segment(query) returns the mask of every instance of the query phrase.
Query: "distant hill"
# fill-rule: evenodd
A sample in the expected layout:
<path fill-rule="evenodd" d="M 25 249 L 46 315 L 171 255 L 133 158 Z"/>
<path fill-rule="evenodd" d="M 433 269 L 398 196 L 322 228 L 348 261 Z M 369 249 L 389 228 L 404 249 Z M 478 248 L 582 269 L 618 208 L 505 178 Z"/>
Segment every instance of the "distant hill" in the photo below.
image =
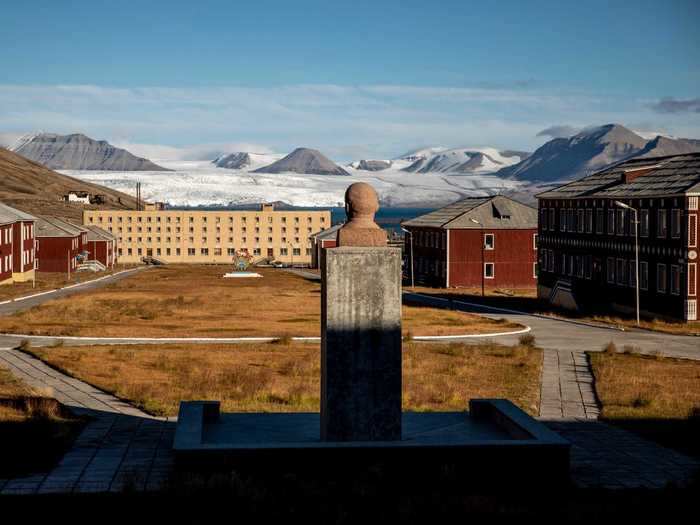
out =
<path fill-rule="evenodd" d="M 0 147 L 0 201 L 14 207 L 32 214 L 51 215 L 76 220 L 82 220 L 82 209 L 134 209 L 136 204 L 134 198 L 126 194 L 95 184 L 85 182 L 68 176 L 62 175 L 6 149 Z M 105 204 L 84 206 L 62 202 L 58 199 L 71 190 L 81 190 L 104 195 L 106 200 Z"/>
<path fill-rule="evenodd" d="M 638 156 L 659 156 L 700 151 L 700 141 L 689 139 L 675 139 L 661 136 L 648 140 L 619 124 L 609 124 L 603 126 L 587 129 L 569 138 L 556 138 L 544 144 L 525 160 L 500 170 L 495 174 L 501 177 L 534 182 L 546 182 L 564 180 L 584 176 L 620 161 Z"/>
<path fill-rule="evenodd" d="M 444 150 L 440 148 L 429 148 L 404 156 L 404 159 L 413 159 L 412 163 L 402 171 L 417 173 L 450 173 L 455 174 L 488 173 L 496 172 L 502 168 L 515 164 L 527 157 L 528 153 L 510 151 L 502 152 L 494 148 L 459 148 Z"/>
<path fill-rule="evenodd" d="M 95 140 L 82 134 L 59 135 L 48 133 L 40 133 L 23 137 L 11 149 L 22 156 L 39 163 L 51 169 L 70 170 L 140 171 L 170 171 L 144 158 L 138 157 L 125 150 L 114 146 L 103 140 Z"/>
<path fill-rule="evenodd" d="M 362 160 L 353 162 L 349 164 L 349 166 L 358 170 L 365 171 L 373 171 L 371 172 L 382 171 L 388 169 L 392 167 L 392 161 L 386 160 L 376 160 L 362 159 Z"/>
<path fill-rule="evenodd" d="M 269 165 L 255 170 L 254 173 L 269 173 L 276 174 L 289 172 L 303 174 L 334 175 L 349 175 L 349 173 L 329 159 L 317 150 L 306 148 L 298 148 L 283 158 Z"/>
<path fill-rule="evenodd" d="M 249 169 L 268 165 L 280 159 L 281 155 L 275 154 L 270 154 L 246 152 L 235 152 L 222 155 L 211 161 L 216 167 L 231 169 Z"/>

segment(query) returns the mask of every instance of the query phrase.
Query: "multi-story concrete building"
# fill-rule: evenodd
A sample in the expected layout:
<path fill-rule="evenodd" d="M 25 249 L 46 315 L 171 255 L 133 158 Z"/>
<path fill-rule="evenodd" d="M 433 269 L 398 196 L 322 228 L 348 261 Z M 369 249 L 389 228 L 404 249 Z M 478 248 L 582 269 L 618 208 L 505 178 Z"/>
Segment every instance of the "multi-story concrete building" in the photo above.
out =
<path fill-rule="evenodd" d="M 35 223 L 38 219 L 31 215 L 1 203 L 0 204 L 0 284 L 29 281 L 34 278 L 35 256 Z"/>
<path fill-rule="evenodd" d="M 635 220 L 633 208 L 638 215 L 640 310 L 648 315 L 692 320 L 697 320 L 698 256 L 698 202 L 700 195 L 700 153 L 666 157 L 633 159 L 539 195 L 539 269 L 538 296 L 562 306 L 593 311 L 606 311 L 610 308 L 621 311 L 634 312 L 636 304 Z"/>
<path fill-rule="evenodd" d="M 82 224 L 99 226 L 117 237 L 117 256 L 120 262 L 140 262 L 142 257 L 153 257 L 171 263 L 230 263 L 237 250 L 245 251 L 252 255 L 254 261 L 273 260 L 291 264 L 310 265 L 312 257 L 311 233 L 330 227 L 330 210 L 275 210 L 272 205 L 263 205 L 260 210 L 221 210 L 205 211 L 183 210 L 84 210 Z"/>
<path fill-rule="evenodd" d="M 468 198 L 440 209 L 404 222 L 402 226 L 409 232 L 405 237 L 406 274 L 410 279 L 413 273 L 416 283 L 442 287 L 527 288 L 535 288 L 537 281 L 537 210 L 531 207 L 503 196 Z"/>

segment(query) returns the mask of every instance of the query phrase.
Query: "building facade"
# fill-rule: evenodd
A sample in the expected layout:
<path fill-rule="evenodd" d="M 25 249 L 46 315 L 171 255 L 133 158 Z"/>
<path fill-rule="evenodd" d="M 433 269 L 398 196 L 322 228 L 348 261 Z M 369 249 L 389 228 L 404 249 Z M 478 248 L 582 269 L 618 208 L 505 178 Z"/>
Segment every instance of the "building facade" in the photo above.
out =
<path fill-rule="evenodd" d="M 87 226 L 94 225 L 106 230 L 117 238 L 117 258 L 124 263 L 140 262 L 143 257 L 154 257 L 169 263 L 230 263 L 237 250 L 245 251 L 253 256 L 253 261 L 279 261 L 289 264 L 310 265 L 312 258 L 312 246 L 310 237 L 312 233 L 330 227 L 330 210 L 275 210 L 272 205 L 263 205 L 260 210 L 228 210 L 206 211 L 182 210 L 84 210 L 82 223 Z"/>
<path fill-rule="evenodd" d="M 698 199 L 700 195 L 700 153 L 667 157 L 631 160 L 539 195 L 539 269 L 538 296 L 560 306 L 591 311 L 606 311 L 611 308 L 623 312 L 635 312 L 637 290 L 634 228 L 638 226 L 640 311 L 644 315 L 697 321 L 698 251 Z"/>
<path fill-rule="evenodd" d="M 96 226 L 86 226 L 87 231 L 87 242 L 85 247 L 87 254 L 87 259 L 98 261 L 107 268 L 113 268 L 117 261 L 116 252 L 117 254 L 117 241 L 116 237 L 105 230 Z"/>
<path fill-rule="evenodd" d="M 86 258 L 86 249 L 88 233 L 86 229 L 55 217 L 39 217 L 36 224 L 37 250 L 37 271 L 55 273 L 64 272 L 69 274 L 75 272 L 82 260 Z"/>
<path fill-rule="evenodd" d="M 537 281 L 537 211 L 533 208 L 503 196 L 468 198 L 422 216 L 403 222 L 402 226 L 409 232 L 405 236 L 406 277 L 410 280 L 412 276 L 417 284 L 441 287 L 477 287 L 494 288 L 535 288 Z"/>
<path fill-rule="evenodd" d="M 36 253 L 35 248 L 35 227 L 36 217 L 1 203 L 0 204 L 0 284 L 9 284 L 15 282 L 25 282 L 34 278 Z"/>
<path fill-rule="evenodd" d="M 312 268 L 320 268 L 321 254 L 322 249 L 336 247 L 337 245 L 337 236 L 338 230 L 342 227 L 344 223 L 340 223 L 323 230 L 317 232 L 311 235 L 312 253 L 312 258 L 310 266 Z"/>

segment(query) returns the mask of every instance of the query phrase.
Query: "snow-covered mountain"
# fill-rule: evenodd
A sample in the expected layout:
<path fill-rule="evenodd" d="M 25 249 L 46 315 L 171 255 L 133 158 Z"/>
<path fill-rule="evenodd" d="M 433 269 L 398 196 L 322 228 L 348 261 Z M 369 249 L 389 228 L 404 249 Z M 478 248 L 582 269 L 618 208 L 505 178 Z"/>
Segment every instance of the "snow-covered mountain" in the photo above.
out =
<path fill-rule="evenodd" d="M 232 169 L 245 169 L 243 168 L 254 169 L 269 165 L 280 159 L 283 155 L 275 154 L 270 154 L 247 152 L 235 152 L 222 155 L 213 160 L 212 163 L 218 167 Z"/>
<path fill-rule="evenodd" d="M 544 182 L 562 181 L 587 175 L 620 161 L 638 156 L 652 157 L 700 151 L 700 141 L 689 139 L 674 139 L 661 136 L 648 140 L 623 126 L 618 124 L 608 124 L 598 127 L 588 128 L 569 138 L 556 138 L 546 143 L 535 151 L 531 156 L 516 164 L 499 170 L 496 175 L 503 178 L 514 178 L 525 181 Z"/>
<path fill-rule="evenodd" d="M 365 171 L 382 171 L 391 168 L 394 163 L 390 160 L 373 160 L 364 159 L 352 162 L 347 166 L 358 170 Z"/>
<path fill-rule="evenodd" d="M 410 165 L 404 168 L 404 171 L 416 173 L 448 173 L 459 174 L 482 173 L 492 173 L 504 168 L 515 164 L 525 159 L 527 154 L 510 151 L 502 152 L 494 148 L 459 148 L 444 150 L 440 148 L 432 148 L 428 150 L 421 150 L 408 157 L 414 159 Z"/>
<path fill-rule="evenodd" d="M 39 163 L 51 169 L 138 171 L 162 171 L 166 169 L 144 158 L 138 157 L 125 150 L 114 146 L 103 140 L 95 140 L 82 134 L 59 135 L 50 133 L 39 133 L 23 136 L 12 146 L 11 150 L 24 157 Z"/>

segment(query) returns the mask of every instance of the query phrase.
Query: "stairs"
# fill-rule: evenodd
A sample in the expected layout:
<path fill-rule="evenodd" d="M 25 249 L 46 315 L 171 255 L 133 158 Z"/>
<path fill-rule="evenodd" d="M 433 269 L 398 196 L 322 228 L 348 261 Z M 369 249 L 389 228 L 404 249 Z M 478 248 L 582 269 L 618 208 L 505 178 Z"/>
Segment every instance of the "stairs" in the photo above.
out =
<path fill-rule="evenodd" d="M 90 271 L 95 272 L 104 271 L 107 269 L 105 265 L 100 262 L 96 260 L 89 260 L 85 261 L 78 265 L 75 271 L 79 272 Z"/>

